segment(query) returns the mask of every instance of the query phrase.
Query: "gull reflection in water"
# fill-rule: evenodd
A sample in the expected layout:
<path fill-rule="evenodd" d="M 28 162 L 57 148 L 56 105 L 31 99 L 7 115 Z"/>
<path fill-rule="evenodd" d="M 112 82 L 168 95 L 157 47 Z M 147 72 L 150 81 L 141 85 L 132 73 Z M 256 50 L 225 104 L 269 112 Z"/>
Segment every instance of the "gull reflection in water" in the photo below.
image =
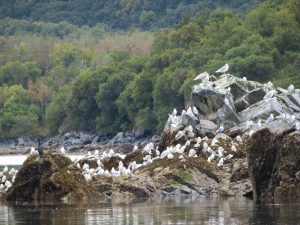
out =
<path fill-rule="evenodd" d="M 27 225 L 27 224 L 42 225 L 47 224 L 52 225 L 74 225 L 78 224 L 87 225 L 105 224 L 106 225 L 113 224 L 119 225 L 162 224 L 162 225 L 169 224 L 242 224 L 297 224 L 300 220 L 300 204 L 292 204 L 266 205 L 256 209 L 254 201 L 243 198 L 229 198 L 225 199 L 211 198 L 204 198 L 202 199 L 166 199 L 158 201 L 150 201 L 138 203 L 122 204 L 110 203 L 102 204 L 87 204 L 83 202 L 62 203 L 42 204 L 44 203 L 34 204 L 20 205 L 0 203 L 0 225 L 10 224 Z"/>

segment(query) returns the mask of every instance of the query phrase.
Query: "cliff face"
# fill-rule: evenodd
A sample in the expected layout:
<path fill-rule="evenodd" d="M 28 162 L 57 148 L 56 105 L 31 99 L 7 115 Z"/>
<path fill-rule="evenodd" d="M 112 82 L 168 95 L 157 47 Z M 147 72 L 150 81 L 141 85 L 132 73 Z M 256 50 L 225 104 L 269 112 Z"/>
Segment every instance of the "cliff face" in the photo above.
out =
<path fill-rule="evenodd" d="M 277 133 L 269 129 L 263 129 L 256 132 L 251 138 L 248 143 L 247 150 L 247 157 L 254 196 L 258 203 L 263 202 L 276 202 L 293 201 L 300 202 L 300 132 L 293 132 L 293 130 L 289 130 L 282 133 Z"/>

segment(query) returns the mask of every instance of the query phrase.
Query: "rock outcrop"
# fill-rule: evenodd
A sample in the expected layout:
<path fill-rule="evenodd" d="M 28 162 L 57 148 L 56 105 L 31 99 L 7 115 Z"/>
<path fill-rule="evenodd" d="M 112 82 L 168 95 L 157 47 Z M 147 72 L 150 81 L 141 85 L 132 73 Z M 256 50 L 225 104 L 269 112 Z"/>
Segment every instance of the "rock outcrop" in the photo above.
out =
<path fill-rule="evenodd" d="M 286 192 L 288 199 L 298 199 L 300 174 L 299 164 L 300 128 L 300 90 L 289 87 L 288 90 L 273 87 L 272 83 L 264 84 L 235 77 L 226 73 L 217 80 L 213 75 L 211 80 L 204 80 L 193 88 L 191 101 L 187 103 L 188 107 L 178 115 L 176 109 L 169 115 L 162 137 L 153 137 L 150 143 L 141 142 L 137 145 L 127 136 L 119 132 L 110 142 L 111 146 L 115 144 L 122 145 L 123 150 L 108 150 L 98 149 L 93 153 L 89 152 L 87 156 L 74 164 L 68 159 L 60 155 L 31 156 L 24 164 L 23 168 L 18 174 L 12 188 L 8 192 L 8 199 L 26 201 L 50 197 L 59 198 L 67 196 L 88 198 L 98 196 L 111 201 L 120 202 L 154 198 L 158 196 L 164 198 L 175 197 L 193 197 L 217 195 L 230 196 L 251 196 L 253 192 L 255 197 L 258 201 L 264 201 L 282 199 Z M 78 139 L 87 140 L 87 145 L 95 137 L 83 136 Z M 66 137 L 65 143 L 73 139 Z"/>
<path fill-rule="evenodd" d="M 202 136 L 216 134 L 219 127 L 222 126 L 227 132 L 236 133 L 237 129 L 241 133 L 246 132 L 252 129 L 254 130 L 259 129 L 258 122 L 266 122 L 271 114 L 275 117 L 280 117 L 286 115 L 285 122 L 289 123 L 290 127 L 294 126 L 297 120 L 300 120 L 300 90 L 292 88 L 286 90 L 282 88 L 275 88 L 272 83 L 263 84 L 254 81 L 250 81 L 233 76 L 229 74 L 223 74 L 219 79 L 203 82 L 193 87 L 192 96 L 190 105 L 195 108 L 197 112 L 193 111 L 194 115 L 184 112 L 176 118 L 177 122 L 176 126 L 171 126 L 175 119 L 168 118 L 164 131 L 169 130 L 177 131 L 189 125 L 192 126 L 195 132 Z M 253 124 L 247 124 L 250 120 Z M 289 117 L 294 114 L 294 117 Z"/>
<path fill-rule="evenodd" d="M 180 197 L 186 196 L 214 195 L 219 194 L 219 188 L 221 181 L 226 175 L 224 172 L 217 167 L 206 162 L 206 160 L 200 157 L 194 158 L 185 157 L 182 161 L 178 159 L 179 155 L 175 155 L 173 160 L 166 159 L 157 160 L 150 164 L 140 168 L 135 171 L 133 176 L 128 177 L 124 176 L 115 176 L 110 177 L 100 176 L 95 176 L 93 183 L 99 191 L 109 199 L 115 202 L 124 201 L 133 201 L 158 197 L 162 198 L 175 196 Z"/>
<path fill-rule="evenodd" d="M 87 183 L 80 170 L 73 163 L 69 158 L 59 154 L 46 154 L 42 156 L 36 155 L 29 156 L 18 173 L 12 186 L 7 192 L 7 201 L 14 201 L 28 202 L 35 201 L 55 201 L 63 198 L 74 199 L 91 199 L 100 195 L 89 183 Z"/>
<path fill-rule="evenodd" d="M 255 132 L 249 141 L 248 140 L 247 156 L 249 167 L 249 171 L 253 188 L 254 196 L 258 203 L 263 202 L 282 202 L 287 201 L 300 202 L 300 132 L 292 129 L 281 132 L 276 132 L 276 130 L 265 128 Z"/>

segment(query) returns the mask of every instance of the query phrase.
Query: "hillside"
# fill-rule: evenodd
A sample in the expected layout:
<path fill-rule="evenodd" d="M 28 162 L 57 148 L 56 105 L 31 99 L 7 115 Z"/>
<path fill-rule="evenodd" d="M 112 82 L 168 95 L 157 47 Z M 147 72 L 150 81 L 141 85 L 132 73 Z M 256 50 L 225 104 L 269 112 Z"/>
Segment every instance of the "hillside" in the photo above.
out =
<path fill-rule="evenodd" d="M 219 7 L 225 7 L 237 9 L 238 11 L 243 12 L 256 6 L 261 1 L 255 0 L 248 1 L 244 0 L 219 0 L 215 1 L 203 0 L 198 1 L 194 0 L 180 0 L 172 1 L 160 0 L 156 1 L 142 0 L 112 0 L 108 1 L 104 0 L 59 0 L 55 1 L 49 0 L 33 0 L 29 1 L 23 0 L 14 0 L 10 1 L 0 1 L 0 19 L 7 17 L 18 19 L 27 19 L 33 21 L 40 21 L 58 23 L 64 21 L 72 24 L 81 26 L 86 25 L 93 26 L 98 23 L 103 23 L 114 29 L 125 29 L 135 27 L 143 29 L 154 29 L 171 26 L 179 22 L 183 14 L 188 13 L 191 17 L 202 11 Z"/>

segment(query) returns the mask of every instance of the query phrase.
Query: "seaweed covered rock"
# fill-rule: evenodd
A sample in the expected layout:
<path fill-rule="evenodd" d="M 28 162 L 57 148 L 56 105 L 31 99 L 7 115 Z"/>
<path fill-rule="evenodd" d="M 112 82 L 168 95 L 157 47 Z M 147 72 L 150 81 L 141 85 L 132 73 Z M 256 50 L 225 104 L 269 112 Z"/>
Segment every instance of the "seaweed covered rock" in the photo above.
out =
<path fill-rule="evenodd" d="M 299 175 L 300 167 L 300 132 L 289 130 L 282 132 L 274 132 L 278 130 L 272 130 L 265 128 L 258 131 L 249 139 L 246 152 L 249 168 L 249 173 L 252 183 L 254 196 L 258 203 L 263 202 L 273 202 L 291 201 L 300 202 L 300 179 L 297 178 L 297 172 Z"/>
<path fill-rule="evenodd" d="M 17 175 L 14 183 L 7 193 L 7 201 L 22 201 L 28 202 L 37 200 L 38 201 L 54 201 L 66 197 L 70 199 L 74 198 L 85 199 L 93 198 L 99 196 L 96 190 L 89 184 L 86 181 L 80 170 L 75 166 L 69 158 L 59 154 L 44 154 L 43 156 L 35 155 L 29 156 L 25 162 Z"/>
<path fill-rule="evenodd" d="M 111 200 L 115 202 L 133 201 L 158 197 L 170 197 L 175 196 L 179 197 L 188 196 L 213 195 L 219 192 L 220 181 L 225 177 L 225 173 L 216 166 L 208 163 L 201 157 L 190 158 L 186 156 L 183 160 L 179 160 L 179 155 L 175 155 L 174 159 L 170 160 L 166 158 L 154 161 L 152 163 L 138 169 L 134 172 L 134 176 L 130 177 L 121 176 L 115 177 L 96 177 L 94 184 L 99 192 Z"/>

